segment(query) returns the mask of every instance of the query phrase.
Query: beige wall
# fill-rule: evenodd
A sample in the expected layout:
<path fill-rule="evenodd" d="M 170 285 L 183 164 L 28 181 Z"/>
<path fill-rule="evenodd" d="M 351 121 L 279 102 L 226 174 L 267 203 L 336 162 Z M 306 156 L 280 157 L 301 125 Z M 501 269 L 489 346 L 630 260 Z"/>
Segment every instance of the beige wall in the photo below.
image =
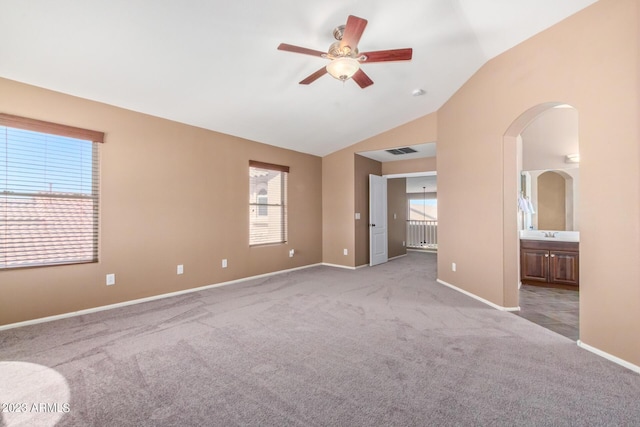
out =
<path fill-rule="evenodd" d="M 355 177 L 354 152 L 346 153 L 345 149 L 322 158 L 322 180 L 323 238 L 322 242 L 323 262 L 330 264 L 348 267 L 355 267 L 355 225 L 354 221 L 355 215 L 355 206 L 354 189 Z M 347 249 L 347 256 L 342 252 Z"/>
<path fill-rule="evenodd" d="M 386 162 L 382 163 L 382 174 L 387 175 L 415 173 L 436 171 L 436 157 L 428 157 L 424 158 L 414 159 L 396 161 Z"/>
<path fill-rule="evenodd" d="M 382 166 L 380 162 L 358 155 L 354 155 L 354 190 L 354 200 L 355 212 L 360 214 L 360 219 L 353 219 L 355 226 L 355 262 L 356 266 L 367 265 L 370 259 L 369 222 L 369 174 L 381 176 L 381 172 Z"/>
<path fill-rule="evenodd" d="M 1 271 L 0 325 L 69 312 L 321 262 L 322 235 L 321 210 L 322 160 L 318 157 L 265 145 L 6 80 L 0 79 L 0 111 L 7 113 L 106 132 L 106 142 L 101 147 L 101 208 L 100 263 Z M 248 163 L 249 159 L 289 166 L 289 244 L 248 248 Z M 116 285 L 108 287 L 104 284 L 106 273 L 116 273 Z M 184 275 L 177 276 L 177 264 L 184 264 Z M 294 258 L 287 257 L 289 248 L 297 249 Z M 228 259 L 228 268 L 221 269 L 222 258 Z"/>
<path fill-rule="evenodd" d="M 575 107 L 579 114 L 581 196 L 579 201 L 581 244 L 580 340 L 585 343 L 640 366 L 640 342 L 637 338 L 637 326 L 640 322 L 640 226 L 640 143 L 638 121 L 640 116 L 639 65 L 639 32 L 640 2 L 636 0 L 602 0 L 492 60 L 476 73 L 438 112 L 439 278 L 502 306 L 517 305 L 517 291 L 516 182 L 517 178 L 515 138 L 527 123 L 516 120 L 519 116 L 534 107 L 547 102 L 567 103 Z M 457 272 L 451 272 L 451 262 L 457 262 Z M 468 206 L 473 206 L 473 216 L 468 213 Z M 625 188 L 625 191 L 611 191 L 612 188 Z"/>
<path fill-rule="evenodd" d="M 387 180 L 387 202 L 388 257 L 392 258 L 404 255 L 406 254 L 406 235 L 407 205 L 406 182 L 406 178 L 393 178 Z"/>

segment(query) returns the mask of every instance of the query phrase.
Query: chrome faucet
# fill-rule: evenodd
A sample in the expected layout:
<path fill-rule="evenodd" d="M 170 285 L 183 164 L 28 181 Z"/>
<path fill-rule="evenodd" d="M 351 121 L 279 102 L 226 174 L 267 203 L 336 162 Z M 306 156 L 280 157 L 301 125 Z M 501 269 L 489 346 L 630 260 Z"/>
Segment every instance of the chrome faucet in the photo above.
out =
<path fill-rule="evenodd" d="M 544 232 L 544 237 L 546 237 L 555 238 L 557 233 L 558 232 L 546 231 L 548 232 Z"/>

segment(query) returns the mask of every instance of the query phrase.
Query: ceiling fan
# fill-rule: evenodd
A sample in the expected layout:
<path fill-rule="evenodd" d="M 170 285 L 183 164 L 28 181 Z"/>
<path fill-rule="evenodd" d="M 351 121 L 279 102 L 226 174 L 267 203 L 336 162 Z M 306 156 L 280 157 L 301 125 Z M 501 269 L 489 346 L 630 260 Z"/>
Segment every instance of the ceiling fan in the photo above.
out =
<path fill-rule="evenodd" d="M 412 56 L 412 48 L 408 48 L 366 52 L 360 53 L 358 49 L 358 44 L 368 21 L 350 14 L 346 24 L 336 27 L 333 31 L 333 35 L 337 41 L 331 44 L 327 52 L 310 49 L 282 43 L 278 46 L 278 50 L 304 54 L 325 58 L 331 61 L 327 66 L 320 69 L 298 83 L 308 85 L 327 73 L 339 80 L 345 81 L 351 78 L 363 89 L 374 83 L 360 67 L 361 64 L 368 63 L 411 60 Z"/>

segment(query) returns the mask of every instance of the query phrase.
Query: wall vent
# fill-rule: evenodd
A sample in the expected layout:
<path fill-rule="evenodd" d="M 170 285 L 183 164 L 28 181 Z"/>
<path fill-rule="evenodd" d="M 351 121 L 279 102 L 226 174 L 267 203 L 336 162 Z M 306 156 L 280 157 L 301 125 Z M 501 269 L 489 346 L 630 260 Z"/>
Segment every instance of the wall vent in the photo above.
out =
<path fill-rule="evenodd" d="M 405 148 L 401 148 L 385 150 L 387 152 L 394 155 L 400 155 L 412 153 L 418 152 L 417 151 L 409 147 L 403 147 Z"/>

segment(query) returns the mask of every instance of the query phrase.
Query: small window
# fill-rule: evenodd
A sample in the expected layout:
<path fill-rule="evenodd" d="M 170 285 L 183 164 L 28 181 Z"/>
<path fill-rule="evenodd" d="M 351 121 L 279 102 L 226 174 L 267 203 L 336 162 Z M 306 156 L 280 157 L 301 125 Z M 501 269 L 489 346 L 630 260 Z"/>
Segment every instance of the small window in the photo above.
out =
<path fill-rule="evenodd" d="M 288 167 L 253 161 L 249 163 L 249 180 L 250 184 L 249 193 L 249 242 L 249 246 L 284 243 L 287 241 L 287 207 L 286 203 Z"/>
<path fill-rule="evenodd" d="M 104 137 L 102 133 L 4 114 L 0 114 L 0 269 L 91 262 L 98 261 L 98 222 L 99 196 L 98 167 L 99 163 L 98 148 Z"/>

